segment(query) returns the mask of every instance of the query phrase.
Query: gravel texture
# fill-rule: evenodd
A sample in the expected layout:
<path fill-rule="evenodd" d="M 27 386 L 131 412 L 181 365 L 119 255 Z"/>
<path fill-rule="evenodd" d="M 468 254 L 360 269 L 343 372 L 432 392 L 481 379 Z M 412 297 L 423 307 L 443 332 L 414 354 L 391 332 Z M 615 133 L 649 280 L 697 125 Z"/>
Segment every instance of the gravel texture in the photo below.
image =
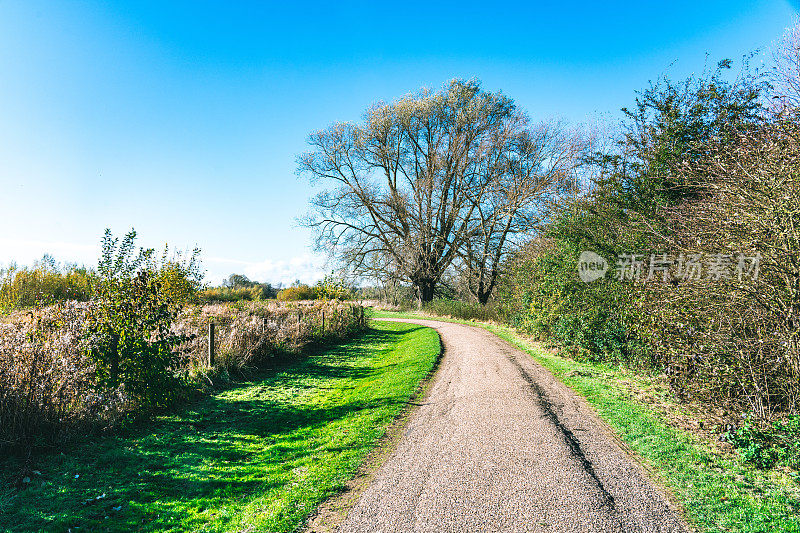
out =
<path fill-rule="evenodd" d="M 435 328 L 440 333 L 445 350 L 439 369 L 421 406 L 412 416 L 396 448 L 375 475 L 339 529 L 343 532 L 515 532 L 520 531 L 565 532 L 688 532 L 664 495 L 648 478 L 643 468 L 628 454 L 582 400 L 527 355 L 491 333 L 480 328 L 427 320 L 402 320 Z"/>

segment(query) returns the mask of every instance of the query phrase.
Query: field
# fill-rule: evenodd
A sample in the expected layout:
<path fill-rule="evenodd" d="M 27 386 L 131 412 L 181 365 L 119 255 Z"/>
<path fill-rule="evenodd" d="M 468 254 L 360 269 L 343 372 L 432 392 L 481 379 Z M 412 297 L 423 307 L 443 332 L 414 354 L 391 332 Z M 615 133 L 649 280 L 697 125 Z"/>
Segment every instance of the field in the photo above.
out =
<path fill-rule="evenodd" d="M 0 497 L 0 531 L 68 530 L 121 531 L 291 531 L 325 498 L 341 489 L 392 422 L 403 410 L 423 379 L 432 371 L 439 353 L 439 338 L 433 330 L 412 325 L 372 322 L 371 328 L 348 343 L 319 351 L 306 358 L 282 364 L 232 388 L 207 397 L 177 413 L 126 429 L 117 435 L 83 441 L 59 453 L 43 458 L 27 473 L 18 488 L 3 488 Z M 16 465 L 4 464 L 3 472 L 13 471 Z"/>

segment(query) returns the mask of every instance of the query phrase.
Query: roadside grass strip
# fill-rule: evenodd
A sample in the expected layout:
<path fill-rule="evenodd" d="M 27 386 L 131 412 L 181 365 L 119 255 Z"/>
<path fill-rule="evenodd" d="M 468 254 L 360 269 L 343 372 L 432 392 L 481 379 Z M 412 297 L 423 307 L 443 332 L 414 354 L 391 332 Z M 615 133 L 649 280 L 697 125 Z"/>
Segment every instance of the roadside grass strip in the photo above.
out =
<path fill-rule="evenodd" d="M 21 488 L 11 487 L 7 478 L 0 492 L 0 531 L 295 531 L 319 503 L 342 489 L 397 416 L 403 412 L 420 383 L 433 369 L 441 347 L 435 330 L 409 324 L 372 322 L 371 329 L 348 343 L 327 348 L 298 361 L 262 373 L 242 384 L 202 399 L 176 414 L 141 423 L 113 436 L 88 440 L 37 460 Z M 5 459 L 0 464 L 6 474 L 20 468 Z"/>
<path fill-rule="evenodd" d="M 585 398 L 598 414 L 627 446 L 640 457 L 654 479 L 668 489 L 683 509 L 685 518 L 699 532 L 731 532 L 754 533 L 800 532 L 800 486 L 790 473 L 778 470 L 762 471 L 748 464 L 736 455 L 721 453 L 686 431 L 671 425 L 655 410 L 628 393 L 631 387 L 641 390 L 652 388 L 647 377 L 608 364 L 579 362 L 553 354 L 529 343 L 509 327 L 412 313 L 375 312 L 374 317 L 410 318 L 440 320 L 481 327 L 490 331 L 529 354 L 566 385 Z M 678 403 L 673 399 L 663 397 L 659 401 Z"/>

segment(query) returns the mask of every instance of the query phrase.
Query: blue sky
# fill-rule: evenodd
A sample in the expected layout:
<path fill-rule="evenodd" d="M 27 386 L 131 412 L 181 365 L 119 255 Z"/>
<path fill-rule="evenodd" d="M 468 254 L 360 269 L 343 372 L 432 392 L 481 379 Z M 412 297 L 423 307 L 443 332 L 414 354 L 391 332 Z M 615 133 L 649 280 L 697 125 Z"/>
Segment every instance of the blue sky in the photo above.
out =
<path fill-rule="evenodd" d="M 58 259 L 94 265 L 104 227 L 119 235 L 135 226 L 143 246 L 201 247 L 208 280 L 215 283 L 235 271 L 266 282 L 313 281 L 324 269 L 323 260 L 310 252 L 311 234 L 295 222 L 305 212 L 314 189 L 295 175 L 295 156 L 305 150 L 305 136 L 336 121 L 355 121 L 373 101 L 394 99 L 423 86 L 436 87 L 455 77 L 480 79 L 488 90 L 503 90 L 535 119 L 560 117 L 574 123 L 618 120 L 620 108 L 633 102 L 634 92 L 664 73 L 677 78 L 702 70 L 707 59 L 737 58 L 757 48 L 768 48 L 794 20 L 797 6 L 785 1 L 533 2 L 308 3 L 224 2 L 51 2 L 0 0 L 0 265 L 15 261 L 26 265 L 48 251 Z"/>

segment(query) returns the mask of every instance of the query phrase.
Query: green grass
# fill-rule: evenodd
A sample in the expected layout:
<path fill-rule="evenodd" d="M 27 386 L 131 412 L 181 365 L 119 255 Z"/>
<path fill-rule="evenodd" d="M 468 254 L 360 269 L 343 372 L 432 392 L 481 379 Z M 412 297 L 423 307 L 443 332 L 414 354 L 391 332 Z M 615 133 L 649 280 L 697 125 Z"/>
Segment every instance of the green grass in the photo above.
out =
<path fill-rule="evenodd" d="M 561 381 L 588 400 L 595 410 L 630 448 L 638 454 L 657 480 L 669 489 L 684 508 L 686 519 L 700 532 L 800 532 L 800 486 L 788 473 L 779 471 L 761 471 L 744 462 L 736 456 L 719 453 L 693 435 L 671 425 L 650 407 L 631 397 L 629 387 L 648 388 L 648 376 L 637 376 L 620 368 L 602 364 L 588 364 L 561 357 L 532 346 L 508 327 L 405 313 L 378 312 L 374 316 L 421 318 L 429 318 L 479 326 L 489 330 L 528 353 Z"/>
<path fill-rule="evenodd" d="M 87 441 L 38 461 L 24 491 L 5 487 L 0 494 L 0 531 L 18 531 L 222 531 L 293 531 L 322 500 L 342 489 L 397 416 L 403 412 L 419 384 L 432 371 L 440 349 L 438 335 L 431 329 L 405 324 L 373 323 L 371 329 L 347 344 L 325 350 L 293 364 L 264 373 L 246 383 L 205 398 L 180 413 L 126 430 L 123 434 Z M 14 467 L 5 460 L 4 472 Z"/>

